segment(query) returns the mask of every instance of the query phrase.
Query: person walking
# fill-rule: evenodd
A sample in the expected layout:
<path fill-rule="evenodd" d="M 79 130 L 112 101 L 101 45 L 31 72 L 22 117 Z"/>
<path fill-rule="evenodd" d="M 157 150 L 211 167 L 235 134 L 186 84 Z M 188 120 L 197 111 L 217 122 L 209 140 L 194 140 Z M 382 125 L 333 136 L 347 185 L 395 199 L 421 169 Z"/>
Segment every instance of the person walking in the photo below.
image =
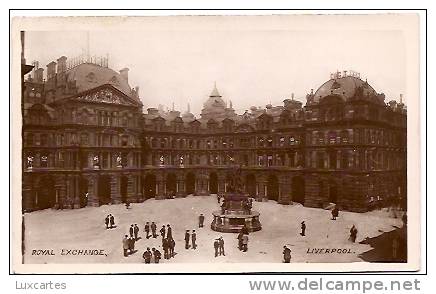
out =
<path fill-rule="evenodd" d="M 107 215 L 105 219 L 106 230 L 107 229 L 109 228 L 109 215 Z"/>
<path fill-rule="evenodd" d="M 155 222 L 152 222 L 150 226 L 152 234 L 152 237 L 155 238 L 157 237 L 156 230 L 157 230 L 157 226 L 156 226 Z"/>
<path fill-rule="evenodd" d="M 197 248 L 196 241 L 196 234 L 195 230 L 193 230 L 191 235 L 192 243 L 192 249 L 196 250 L 195 249 Z"/>
<path fill-rule="evenodd" d="M 284 246 L 283 254 L 284 258 L 284 263 L 290 263 L 291 257 L 291 250 L 286 246 Z"/>
<path fill-rule="evenodd" d="M 189 249 L 189 247 L 190 235 L 189 230 L 186 230 L 184 239 L 185 241 L 185 249 Z"/>
<path fill-rule="evenodd" d="M 155 263 L 159 263 L 160 259 L 161 259 L 161 255 L 160 251 L 156 249 L 153 246 L 152 251 L 154 262 Z"/>
<path fill-rule="evenodd" d="M 133 237 L 134 233 L 134 226 L 132 223 L 129 229 L 129 233 L 131 238 Z"/>
<path fill-rule="evenodd" d="M 151 262 L 151 260 L 152 254 L 149 247 L 147 247 L 147 249 L 143 254 L 143 258 L 146 264 L 150 264 Z"/>
<path fill-rule="evenodd" d="M 302 221 L 301 224 L 301 231 L 300 235 L 303 236 L 305 236 L 306 226 L 305 221 Z"/>
<path fill-rule="evenodd" d="M 139 230 L 140 230 L 137 224 L 135 224 L 134 227 L 134 236 L 135 240 L 139 240 L 138 239 Z"/>
<path fill-rule="evenodd" d="M 248 248 L 248 235 L 244 234 L 242 238 L 243 252 L 247 252 Z"/>
<path fill-rule="evenodd" d="M 172 233 L 172 229 L 170 225 L 168 223 L 167 228 L 167 238 L 171 240 L 172 238 L 173 240 Z"/>
<path fill-rule="evenodd" d="M 122 241 L 123 249 L 123 253 L 124 257 L 127 257 L 128 255 L 129 246 L 129 242 L 128 235 L 125 235 Z"/>
<path fill-rule="evenodd" d="M 169 240 L 169 251 L 170 257 L 174 257 L 175 255 L 175 248 L 176 244 L 174 239 L 170 239 L 172 240 Z"/>
<path fill-rule="evenodd" d="M 219 253 L 219 245 L 220 247 L 219 243 L 219 239 L 215 239 L 214 243 L 213 246 L 214 244 L 215 253 L 215 257 L 217 257 Z"/>
<path fill-rule="evenodd" d="M 149 222 L 146 222 L 144 229 L 144 230 L 146 234 L 146 238 L 149 239 L 150 226 Z"/>
<path fill-rule="evenodd" d="M 166 228 L 165 230 L 165 226 L 164 224 L 160 230 L 160 233 L 162 237 L 163 240 L 165 238 Z"/>
<path fill-rule="evenodd" d="M 219 239 L 219 255 L 221 255 L 225 256 L 224 247 L 224 241 L 222 235 Z"/>
<path fill-rule="evenodd" d="M 199 219 L 199 228 L 203 228 L 204 226 L 204 220 L 205 218 L 203 214 L 200 214 Z"/>
<path fill-rule="evenodd" d="M 114 217 L 112 214 L 109 214 L 110 228 L 112 229 L 113 228 L 115 224 Z"/>

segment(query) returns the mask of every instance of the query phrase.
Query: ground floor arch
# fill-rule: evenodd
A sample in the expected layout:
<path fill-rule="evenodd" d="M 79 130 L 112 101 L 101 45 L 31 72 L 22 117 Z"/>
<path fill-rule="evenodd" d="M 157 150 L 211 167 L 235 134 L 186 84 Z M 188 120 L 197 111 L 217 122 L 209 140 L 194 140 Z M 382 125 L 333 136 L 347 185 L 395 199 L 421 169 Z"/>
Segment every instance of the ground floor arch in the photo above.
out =
<path fill-rule="evenodd" d="M 39 208 L 40 209 L 52 208 L 56 203 L 56 194 L 55 183 L 54 179 L 50 176 L 45 176 L 40 179 L 40 180 L 37 187 L 35 197 L 35 206 Z"/>
<path fill-rule="evenodd" d="M 247 174 L 245 178 L 245 189 L 246 193 L 248 193 L 250 197 L 256 197 L 257 195 L 257 191 L 256 186 L 257 186 L 256 182 L 256 178 L 254 174 Z"/>
<path fill-rule="evenodd" d="M 80 203 L 80 207 L 84 207 L 88 205 L 87 204 L 88 199 L 87 199 L 89 183 L 88 179 L 82 176 L 79 180 L 79 191 Z"/>
<path fill-rule="evenodd" d="M 98 200 L 99 205 L 109 204 L 111 201 L 111 177 L 107 175 L 100 175 L 98 178 L 97 192 Z"/>
<path fill-rule="evenodd" d="M 195 194 L 196 186 L 195 182 L 196 180 L 195 174 L 190 172 L 186 176 L 186 194 Z"/>
<path fill-rule="evenodd" d="M 144 179 L 144 195 L 146 199 L 153 198 L 156 196 L 156 176 L 153 174 L 147 174 Z"/>
<path fill-rule="evenodd" d="M 329 193 L 328 198 L 330 203 L 337 203 L 338 199 L 338 187 L 335 181 L 330 180 L 332 181 L 329 181 L 329 187 L 328 191 Z"/>
<path fill-rule="evenodd" d="M 268 199 L 278 201 L 279 197 L 279 183 L 278 179 L 276 175 L 270 175 L 268 178 L 266 190 L 266 195 Z"/>
<path fill-rule="evenodd" d="M 217 194 L 218 192 L 218 176 L 215 172 L 211 172 L 209 176 L 209 192 L 212 194 Z"/>
<path fill-rule="evenodd" d="M 297 202 L 303 204 L 304 204 L 305 198 L 305 181 L 303 177 L 301 176 L 296 176 L 292 178 L 292 200 L 293 202 Z"/>
<path fill-rule="evenodd" d="M 175 196 L 177 192 L 177 178 L 175 174 L 173 173 L 169 173 L 166 177 L 165 189 L 167 197 L 168 196 Z"/>

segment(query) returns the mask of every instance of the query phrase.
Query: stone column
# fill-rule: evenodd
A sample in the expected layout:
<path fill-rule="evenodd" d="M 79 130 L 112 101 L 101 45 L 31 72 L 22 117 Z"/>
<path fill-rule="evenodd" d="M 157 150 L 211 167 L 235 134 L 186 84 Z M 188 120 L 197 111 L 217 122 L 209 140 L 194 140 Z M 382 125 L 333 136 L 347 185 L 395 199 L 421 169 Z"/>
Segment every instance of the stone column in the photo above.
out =
<path fill-rule="evenodd" d="M 127 198 L 129 202 L 138 202 L 138 200 L 136 197 L 136 180 L 133 175 L 129 174 L 128 176 L 127 191 Z"/>
<path fill-rule="evenodd" d="M 222 174 L 218 174 L 218 193 L 219 195 L 223 195 L 226 191 L 227 193 L 226 187 L 227 185 L 226 180 L 226 176 Z"/>
<path fill-rule="evenodd" d="M 34 189 L 32 189 L 32 185 L 30 183 L 30 178 L 23 177 L 24 180 L 29 180 L 29 183 L 23 184 L 23 189 L 22 191 L 23 195 L 22 208 L 23 212 L 28 212 L 33 210 L 34 208 L 34 198 L 33 193 L 34 195 Z"/>
<path fill-rule="evenodd" d="M 186 195 L 186 186 L 185 179 L 183 174 L 178 174 L 177 177 L 177 188 L 176 197 L 185 197 Z"/>
<path fill-rule="evenodd" d="M 94 175 L 90 175 L 86 178 L 88 178 L 88 195 L 87 206 L 95 206 L 93 207 L 99 206 L 98 187 L 98 180 L 96 176 Z"/>
<path fill-rule="evenodd" d="M 74 177 L 74 202 L 73 206 L 75 209 L 80 208 L 80 199 L 81 197 L 79 187 L 79 177 L 80 176 L 76 175 Z"/>

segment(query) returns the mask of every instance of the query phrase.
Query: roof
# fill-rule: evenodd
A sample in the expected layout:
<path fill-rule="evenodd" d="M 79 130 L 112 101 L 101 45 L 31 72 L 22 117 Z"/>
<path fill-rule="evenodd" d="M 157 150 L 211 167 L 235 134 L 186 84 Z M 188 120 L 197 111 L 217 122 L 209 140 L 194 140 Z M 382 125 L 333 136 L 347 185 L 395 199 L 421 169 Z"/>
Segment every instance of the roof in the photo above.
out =
<path fill-rule="evenodd" d="M 367 96 L 377 95 L 376 91 L 365 81 L 363 81 L 359 78 L 351 76 L 335 79 L 331 79 L 326 82 L 318 88 L 314 95 L 314 102 L 318 102 L 325 97 L 332 95 L 339 96 L 345 101 L 355 96 L 356 90 L 360 87 L 363 91 L 362 95 Z"/>
<path fill-rule="evenodd" d="M 75 82 L 77 89 L 78 93 L 80 93 L 97 87 L 106 84 L 110 84 L 128 96 L 134 98 L 137 100 L 139 99 L 132 94 L 132 90 L 127 80 L 123 77 L 117 72 L 109 68 L 100 66 L 95 64 L 88 63 L 84 63 L 70 69 L 66 72 L 66 76 L 67 82 Z"/>

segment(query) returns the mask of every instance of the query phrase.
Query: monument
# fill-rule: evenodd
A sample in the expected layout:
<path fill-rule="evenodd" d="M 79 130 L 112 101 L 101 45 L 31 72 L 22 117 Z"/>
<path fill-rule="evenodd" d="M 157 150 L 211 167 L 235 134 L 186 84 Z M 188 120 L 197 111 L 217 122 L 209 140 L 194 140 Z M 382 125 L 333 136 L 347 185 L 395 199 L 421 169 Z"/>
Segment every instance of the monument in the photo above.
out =
<path fill-rule="evenodd" d="M 248 232 L 253 232 L 261 230 L 260 213 L 252 210 L 252 198 L 247 194 L 243 193 L 241 175 L 241 167 L 233 172 L 232 180 L 227 190 L 229 191 L 224 194 L 221 205 L 221 209 L 213 212 L 213 220 L 211 224 L 211 229 L 219 232 L 238 233 L 242 230 Z"/>

